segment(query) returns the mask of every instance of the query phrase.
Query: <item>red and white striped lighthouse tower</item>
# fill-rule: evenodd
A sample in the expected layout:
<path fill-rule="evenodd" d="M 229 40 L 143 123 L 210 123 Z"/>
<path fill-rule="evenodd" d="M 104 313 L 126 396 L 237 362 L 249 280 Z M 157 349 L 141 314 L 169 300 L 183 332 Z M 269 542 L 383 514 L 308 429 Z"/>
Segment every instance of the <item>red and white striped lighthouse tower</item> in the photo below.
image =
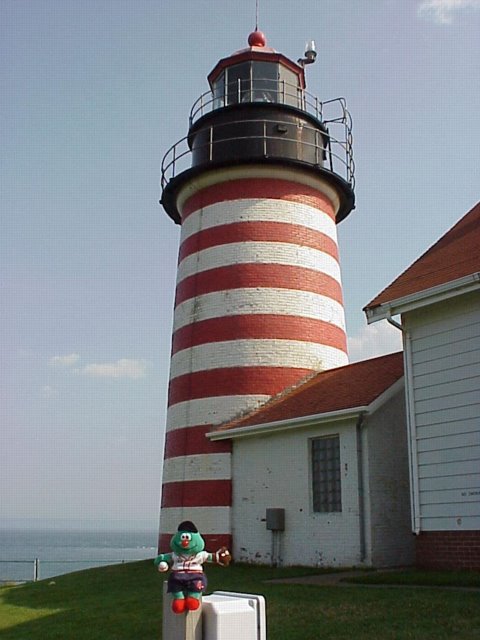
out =
<path fill-rule="evenodd" d="M 350 121 L 343 99 L 323 103 L 306 92 L 304 66 L 315 58 L 313 47 L 296 63 L 266 46 L 264 34 L 257 31 L 249 35 L 248 47 L 220 61 L 209 75 L 210 91 L 197 100 L 192 108 L 188 136 L 168 150 L 162 165 L 162 205 L 173 220 L 182 226 L 175 306 L 159 543 L 164 548 L 181 520 L 193 519 L 211 547 L 231 544 L 231 454 L 229 444 L 209 441 L 206 435 L 213 426 L 253 409 L 310 374 L 348 363 L 336 228 L 336 223 L 345 218 L 354 206 Z M 335 128 L 341 132 L 337 139 L 332 135 Z"/>

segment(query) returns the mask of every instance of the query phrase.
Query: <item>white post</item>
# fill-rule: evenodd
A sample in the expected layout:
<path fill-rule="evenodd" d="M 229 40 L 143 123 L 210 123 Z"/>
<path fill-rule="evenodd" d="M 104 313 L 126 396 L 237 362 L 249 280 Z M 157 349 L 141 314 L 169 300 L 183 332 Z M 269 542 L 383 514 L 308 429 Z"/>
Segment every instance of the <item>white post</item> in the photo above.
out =
<path fill-rule="evenodd" d="M 34 582 L 38 581 L 39 577 L 39 559 L 37 558 L 35 558 L 34 563 L 33 576 L 33 580 Z"/>
<path fill-rule="evenodd" d="M 167 583 L 165 580 L 163 588 L 163 613 L 162 636 L 162 640 L 202 640 L 202 630 L 201 607 L 196 611 L 191 611 L 181 614 L 174 614 L 171 609 L 171 598 L 167 591 Z"/>

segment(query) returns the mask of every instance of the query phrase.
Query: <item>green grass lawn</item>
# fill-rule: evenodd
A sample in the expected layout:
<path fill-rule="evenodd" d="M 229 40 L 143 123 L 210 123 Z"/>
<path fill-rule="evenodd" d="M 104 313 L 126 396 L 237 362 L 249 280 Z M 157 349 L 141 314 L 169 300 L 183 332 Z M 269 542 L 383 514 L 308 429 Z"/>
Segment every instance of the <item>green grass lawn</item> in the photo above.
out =
<path fill-rule="evenodd" d="M 369 572 L 357 577 L 348 578 L 349 583 L 373 585 L 392 585 L 415 586 L 444 587 L 456 587 L 475 588 L 480 589 L 480 572 L 470 571 L 422 571 L 411 569 L 402 571 L 379 571 Z"/>
<path fill-rule="evenodd" d="M 265 580 L 318 573 L 318 570 L 299 568 L 274 569 L 266 567 L 235 565 L 227 569 L 208 567 L 209 590 L 228 590 L 263 594 L 267 602 L 268 640 L 370 640 L 377 638 L 384 640 L 478 640 L 480 636 L 480 591 L 457 591 L 437 588 L 413 589 L 415 572 L 403 572 L 409 576 L 407 585 L 397 588 L 367 588 L 363 586 L 308 586 L 285 584 L 267 584 Z M 8 640 L 161 640 L 161 595 L 164 576 L 155 571 L 151 561 L 88 570 L 21 586 L 0 588 L 0 639 Z M 455 576 L 454 584 L 462 584 L 465 580 L 472 586 L 480 586 L 480 574 L 444 574 L 439 580 L 449 585 L 448 575 Z M 385 573 L 389 580 L 402 579 L 401 574 Z M 379 575 L 367 573 L 363 581 L 372 580 Z M 425 581 L 424 574 L 416 574 L 421 583 Z M 428 577 L 434 585 L 434 571 Z"/>

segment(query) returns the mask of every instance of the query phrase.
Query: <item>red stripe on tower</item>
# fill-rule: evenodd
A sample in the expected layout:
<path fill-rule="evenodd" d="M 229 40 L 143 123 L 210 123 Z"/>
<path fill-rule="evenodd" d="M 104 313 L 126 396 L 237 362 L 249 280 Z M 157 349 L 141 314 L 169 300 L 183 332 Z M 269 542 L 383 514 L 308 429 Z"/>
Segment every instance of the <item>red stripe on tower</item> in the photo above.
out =
<path fill-rule="evenodd" d="M 213 184 L 197 192 L 187 200 L 182 208 L 182 222 L 192 213 L 216 203 L 241 199 L 248 199 L 263 200 L 268 199 L 310 206 L 335 220 L 335 208 L 330 198 L 316 187 L 309 186 L 303 183 L 299 185 L 296 181 L 275 178 L 271 178 L 256 178 L 238 179 L 234 182 L 226 181 Z"/>
<path fill-rule="evenodd" d="M 338 260 L 338 248 L 334 240 L 324 233 L 304 227 L 283 222 L 264 222 L 252 221 L 227 224 L 203 230 L 193 234 L 185 239 L 180 248 L 179 257 L 179 262 L 190 255 L 209 248 L 226 244 L 249 241 L 280 242 L 313 248 L 323 252 Z"/>
<path fill-rule="evenodd" d="M 242 264 L 222 267 L 201 272 L 186 278 L 177 285 L 175 302 L 177 306 L 185 300 L 204 294 L 232 289 L 247 288 L 278 288 L 311 292 L 323 295 L 343 304 L 341 284 L 330 276 L 305 268 L 274 264 Z"/>
<path fill-rule="evenodd" d="M 311 373 L 308 369 L 288 369 L 277 367 L 265 367 L 246 366 L 242 367 L 227 367 L 222 369 L 206 370 L 190 373 L 171 379 L 169 391 L 169 406 L 186 401 L 199 398 L 215 398 L 219 396 L 238 395 L 256 395 L 273 396 Z"/>
<path fill-rule="evenodd" d="M 339 348 L 347 353 L 346 337 L 344 329 L 324 320 L 278 314 L 252 314 L 220 317 L 203 320 L 184 326 L 174 332 L 172 344 L 172 355 L 182 350 L 207 343 L 229 341 L 243 339 L 260 339 L 291 340 L 317 343 Z"/>
<path fill-rule="evenodd" d="M 162 507 L 168 508 L 171 507 L 214 507 L 225 506 L 229 507 L 231 504 L 231 498 L 232 484 L 230 480 L 209 480 L 207 481 L 192 481 L 172 482 L 164 484 L 162 495 Z"/>
<path fill-rule="evenodd" d="M 199 425 L 175 429 L 166 433 L 164 458 L 167 459 L 184 456 L 191 456 L 200 454 L 231 453 L 231 444 L 227 441 L 210 442 L 205 435 L 211 429 L 210 425 Z"/>

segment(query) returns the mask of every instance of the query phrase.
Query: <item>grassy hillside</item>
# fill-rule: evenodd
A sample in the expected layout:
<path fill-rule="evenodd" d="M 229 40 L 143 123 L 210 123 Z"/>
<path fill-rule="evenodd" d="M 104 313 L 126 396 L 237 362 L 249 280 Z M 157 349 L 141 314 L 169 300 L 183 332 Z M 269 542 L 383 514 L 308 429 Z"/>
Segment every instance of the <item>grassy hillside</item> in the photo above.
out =
<path fill-rule="evenodd" d="M 264 580 L 311 573 L 315 570 L 294 568 L 282 569 L 237 565 L 227 569 L 212 567 L 208 569 L 209 591 L 220 589 L 264 594 L 267 601 L 268 616 L 267 620 L 269 640 L 365 640 L 377 637 L 387 640 L 477 640 L 480 636 L 480 592 L 455 591 L 435 588 L 417 589 L 407 586 L 392 589 L 386 588 L 308 586 L 285 584 L 266 584 Z M 85 571 L 16 587 L 0 588 L 0 639 L 8 640 L 161 640 L 161 595 L 164 576 L 157 573 L 150 561 L 146 561 Z M 478 574 L 473 584 L 479 584 Z"/>

